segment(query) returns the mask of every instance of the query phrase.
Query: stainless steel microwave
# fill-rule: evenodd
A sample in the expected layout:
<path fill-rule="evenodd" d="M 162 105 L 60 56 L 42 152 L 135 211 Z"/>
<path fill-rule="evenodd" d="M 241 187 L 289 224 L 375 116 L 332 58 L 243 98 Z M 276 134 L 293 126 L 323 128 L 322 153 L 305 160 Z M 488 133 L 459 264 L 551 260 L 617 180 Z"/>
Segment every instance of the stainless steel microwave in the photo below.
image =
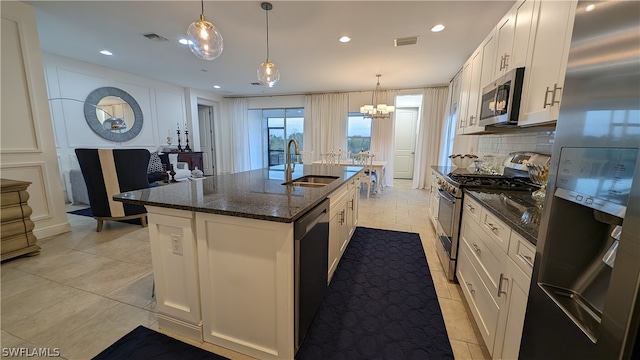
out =
<path fill-rule="evenodd" d="M 498 126 L 508 126 L 517 125 L 524 77 L 524 67 L 511 70 L 507 73 L 483 89 L 482 93 L 479 126 L 493 125 Z"/>

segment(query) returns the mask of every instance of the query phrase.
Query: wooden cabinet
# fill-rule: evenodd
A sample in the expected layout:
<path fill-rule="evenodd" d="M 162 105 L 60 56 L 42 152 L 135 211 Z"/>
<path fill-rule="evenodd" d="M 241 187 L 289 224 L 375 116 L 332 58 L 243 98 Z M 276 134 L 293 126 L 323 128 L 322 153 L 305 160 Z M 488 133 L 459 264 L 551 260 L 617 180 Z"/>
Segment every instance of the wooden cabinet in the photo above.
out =
<path fill-rule="evenodd" d="M 188 165 L 190 170 L 195 170 L 197 166 L 197 168 L 201 170 L 203 169 L 203 152 L 178 152 L 178 162 L 186 162 Z"/>
<path fill-rule="evenodd" d="M 1 261 L 27 254 L 34 255 L 39 253 L 40 248 L 37 244 L 37 237 L 33 234 L 34 222 L 29 218 L 33 211 L 28 204 L 29 194 L 26 190 L 31 183 L 25 181 L 6 179 L 1 179 L 1 207 L 0 211 L 1 223 Z"/>
<path fill-rule="evenodd" d="M 577 1 L 538 1 L 534 7 L 532 28 L 529 40 L 531 56 L 527 59 L 519 120 L 518 125 L 527 126 L 542 124 L 556 121 L 558 116 L 571 39 Z"/>
<path fill-rule="evenodd" d="M 463 293 L 488 349 L 494 359 L 517 359 L 522 332 L 535 251 L 534 247 L 525 239 L 510 228 L 476 201 L 468 196 L 464 199 L 457 274 Z"/>

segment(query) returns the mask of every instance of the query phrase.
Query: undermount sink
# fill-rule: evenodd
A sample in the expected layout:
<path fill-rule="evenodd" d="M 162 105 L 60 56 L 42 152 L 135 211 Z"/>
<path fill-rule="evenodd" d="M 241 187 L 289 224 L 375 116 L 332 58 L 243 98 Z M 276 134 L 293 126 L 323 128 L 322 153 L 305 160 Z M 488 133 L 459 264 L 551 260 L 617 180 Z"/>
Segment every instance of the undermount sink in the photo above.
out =
<path fill-rule="evenodd" d="M 309 187 L 322 187 L 327 185 L 339 178 L 335 176 L 311 175 L 307 175 L 281 184 L 284 185 L 292 186 Z"/>

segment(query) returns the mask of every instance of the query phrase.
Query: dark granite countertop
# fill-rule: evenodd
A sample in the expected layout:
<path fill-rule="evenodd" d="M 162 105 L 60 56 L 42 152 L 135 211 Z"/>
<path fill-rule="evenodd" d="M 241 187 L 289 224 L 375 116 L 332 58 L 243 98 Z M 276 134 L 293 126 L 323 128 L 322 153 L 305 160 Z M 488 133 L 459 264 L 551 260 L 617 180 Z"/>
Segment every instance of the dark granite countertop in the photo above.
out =
<path fill-rule="evenodd" d="M 530 192 L 524 191 L 518 191 L 465 189 L 465 194 L 480 202 L 484 206 L 493 214 L 506 223 L 514 230 L 536 246 L 540 221 L 541 211 L 535 204 Z"/>
<path fill-rule="evenodd" d="M 463 175 L 471 175 L 469 174 L 477 175 L 477 173 L 468 169 L 469 168 L 458 168 L 454 166 L 431 166 L 432 169 L 444 176 L 446 176 L 451 173 Z"/>
<path fill-rule="evenodd" d="M 292 179 L 307 175 L 317 175 L 338 176 L 336 180 L 324 187 L 296 187 L 283 185 L 285 174 L 283 165 L 251 171 L 208 177 L 203 179 L 181 182 L 118 194 L 114 196 L 114 200 L 137 205 L 146 205 L 256 219 L 280 222 L 293 222 L 362 170 L 360 166 L 348 166 L 303 165 L 299 164 L 295 168 Z"/>

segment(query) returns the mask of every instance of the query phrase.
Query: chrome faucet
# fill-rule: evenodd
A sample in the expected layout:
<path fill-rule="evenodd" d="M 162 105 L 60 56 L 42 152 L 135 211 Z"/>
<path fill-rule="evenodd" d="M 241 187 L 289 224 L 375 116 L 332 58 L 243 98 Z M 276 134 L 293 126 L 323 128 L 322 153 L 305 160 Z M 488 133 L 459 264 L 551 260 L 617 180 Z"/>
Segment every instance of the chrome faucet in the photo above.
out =
<path fill-rule="evenodd" d="M 287 151 L 286 162 L 287 160 L 285 175 L 286 173 L 286 180 L 287 182 L 292 180 L 292 176 L 293 168 L 291 165 L 292 161 L 291 160 L 291 144 L 293 143 L 295 146 L 295 155 L 300 155 L 299 146 L 297 141 L 293 138 L 292 138 L 288 141 L 287 146 Z"/>

